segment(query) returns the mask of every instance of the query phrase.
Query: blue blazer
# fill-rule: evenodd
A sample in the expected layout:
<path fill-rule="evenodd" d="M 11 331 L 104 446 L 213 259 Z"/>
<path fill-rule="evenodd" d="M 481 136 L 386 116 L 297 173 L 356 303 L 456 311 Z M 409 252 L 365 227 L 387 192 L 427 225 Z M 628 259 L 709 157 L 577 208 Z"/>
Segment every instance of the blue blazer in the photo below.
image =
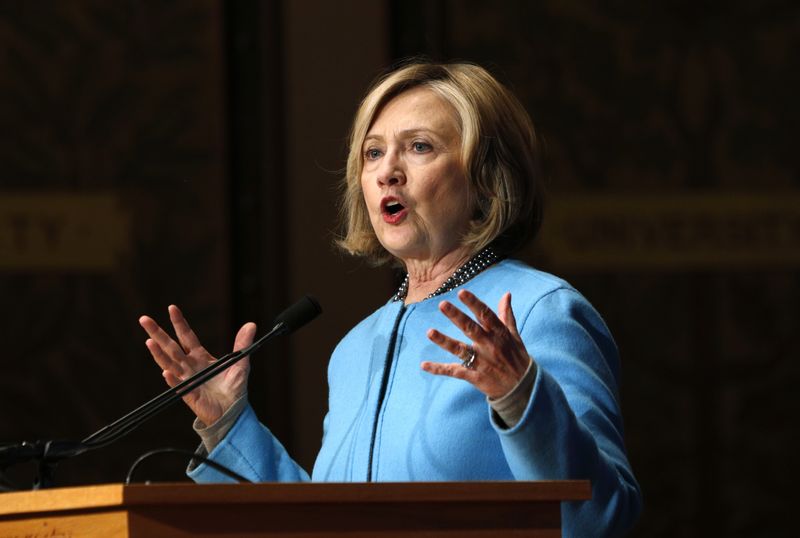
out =
<path fill-rule="evenodd" d="M 255 481 L 432 481 L 589 479 L 593 485 L 591 501 L 562 503 L 562 516 L 565 536 L 620 535 L 630 528 L 640 512 L 641 494 L 625 452 L 618 391 L 619 361 L 616 346 L 603 320 L 585 298 L 564 281 L 514 260 L 503 260 L 463 285 L 489 306 L 497 305 L 504 292 L 510 291 L 519 332 L 538 368 L 531 396 L 520 422 L 510 430 L 497 420 L 483 394 L 465 381 L 426 374 L 419 366 L 422 360 L 450 362 L 459 360 L 432 343 L 425 334 L 430 327 L 467 343 L 468 339 L 437 309 L 441 299 L 459 305 L 455 290 L 408 306 L 391 301 L 354 327 L 335 348 L 328 368 L 329 408 L 324 421 L 322 445 L 310 477 L 292 458 L 248 406 L 209 457 Z M 189 473 L 198 482 L 218 482 L 230 480 L 204 464 Z"/>

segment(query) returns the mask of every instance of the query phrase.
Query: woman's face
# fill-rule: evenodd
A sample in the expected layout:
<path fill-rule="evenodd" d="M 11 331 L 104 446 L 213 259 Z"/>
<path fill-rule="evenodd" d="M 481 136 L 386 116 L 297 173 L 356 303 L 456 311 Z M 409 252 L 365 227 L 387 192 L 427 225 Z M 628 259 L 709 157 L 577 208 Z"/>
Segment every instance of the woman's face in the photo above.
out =
<path fill-rule="evenodd" d="M 380 242 L 386 250 L 406 263 L 411 260 L 435 261 L 460 247 L 460 240 L 467 229 L 472 211 L 468 187 L 461 160 L 461 143 L 456 112 L 449 104 L 429 89 L 418 87 L 400 94 L 385 105 L 369 129 L 362 147 L 364 163 L 361 175 L 361 185 L 372 225 Z"/>

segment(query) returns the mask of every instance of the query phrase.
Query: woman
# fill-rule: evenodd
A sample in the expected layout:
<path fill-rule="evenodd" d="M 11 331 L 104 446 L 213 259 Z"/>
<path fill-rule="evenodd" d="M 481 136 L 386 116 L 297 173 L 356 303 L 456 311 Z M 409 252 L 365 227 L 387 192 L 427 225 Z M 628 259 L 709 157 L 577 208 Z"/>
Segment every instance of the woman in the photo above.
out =
<path fill-rule="evenodd" d="M 246 402 L 247 362 L 236 366 L 185 398 L 198 418 L 195 425 L 211 458 L 254 480 L 385 481 L 591 479 L 592 501 L 562 505 L 564 528 L 568 535 L 620 534 L 629 528 L 639 513 L 641 495 L 625 454 L 617 392 L 618 362 L 616 347 L 603 321 L 587 301 L 567 283 L 508 257 L 536 234 L 541 218 L 540 176 L 535 134 L 529 117 L 514 96 L 480 67 L 467 64 L 413 64 L 406 65 L 384 77 L 368 92 L 357 113 L 351 134 L 343 209 L 346 232 L 339 246 L 376 262 L 398 261 L 408 276 L 392 299 L 350 331 L 335 349 L 329 364 L 329 410 L 325 419 L 323 441 L 311 477 L 292 460 Z M 176 307 L 170 306 L 170 316 L 180 343 L 176 343 L 148 316 L 139 320 L 151 338 L 146 343 L 170 386 L 212 361 Z M 203 464 L 189 473 L 197 481 L 220 481 L 226 478 Z M 238 332 L 236 350 L 251 343 L 256 327 L 250 322 Z"/>

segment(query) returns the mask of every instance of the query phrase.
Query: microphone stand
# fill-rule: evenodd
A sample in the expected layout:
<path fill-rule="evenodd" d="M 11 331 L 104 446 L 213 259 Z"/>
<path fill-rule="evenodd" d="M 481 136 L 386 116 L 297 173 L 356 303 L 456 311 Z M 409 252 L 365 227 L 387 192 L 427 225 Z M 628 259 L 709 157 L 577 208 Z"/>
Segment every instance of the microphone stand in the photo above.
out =
<path fill-rule="evenodd" d="M 256 351 L 271 338 L 283 334 L 289 330 L 285 323 L 279 322 L 266 334 L 249 346 L 241 350 L 227 354 L 177 385 L 166 390 L 159 395 L 124 416 L 87 437 L 81 443 L 87 450 L 104 447 L 110 444 L 131 432 L 152 416 L 217 375 L 248 355 Z"/>
<path fill-rule="evenodd" d="M 159 395 L 122 417 L 85 438 L 81 442 L 58 440 L 38 441 L 0 446 L 0 479 L 3 471 L 12 465 L 33 460 L 38 462 L 38 475 L 33 486 L 33 490 L 54 487 L 54 471 L 57 464 L 63 460 L 96 449 L 104 447 L 127 435 L 151 417 L 234 364 L 257 350 L 270 339 L 290 331 L 291 327 L 285 321 L 279 321 L 269 332 L 244 349 L 227 354 L 177 385 L 166 390 Z"/>

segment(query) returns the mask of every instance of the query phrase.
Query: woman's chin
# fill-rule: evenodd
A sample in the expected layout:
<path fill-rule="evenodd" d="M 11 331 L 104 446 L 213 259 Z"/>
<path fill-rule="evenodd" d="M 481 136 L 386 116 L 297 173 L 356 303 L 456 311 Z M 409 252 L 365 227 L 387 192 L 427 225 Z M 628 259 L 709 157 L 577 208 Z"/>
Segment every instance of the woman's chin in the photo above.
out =
<path fill-rule="evenodd" d="M 411 259 L 425 258 L 426 254 L 429 250 L 426 245 L 411 241 L 386 240 L 381 242 L 384 248 L 394 257 L 404 261 Z"/>
<path fill-rule="evenodd" d="M 383 230 L 378 234 L 378 238 L 383 247 L 393 255 L 400 258 L 399 254 L 419 249 L 423 242 L 419 236 L 406 226 L 402 227 L 393 227 Z"/>

